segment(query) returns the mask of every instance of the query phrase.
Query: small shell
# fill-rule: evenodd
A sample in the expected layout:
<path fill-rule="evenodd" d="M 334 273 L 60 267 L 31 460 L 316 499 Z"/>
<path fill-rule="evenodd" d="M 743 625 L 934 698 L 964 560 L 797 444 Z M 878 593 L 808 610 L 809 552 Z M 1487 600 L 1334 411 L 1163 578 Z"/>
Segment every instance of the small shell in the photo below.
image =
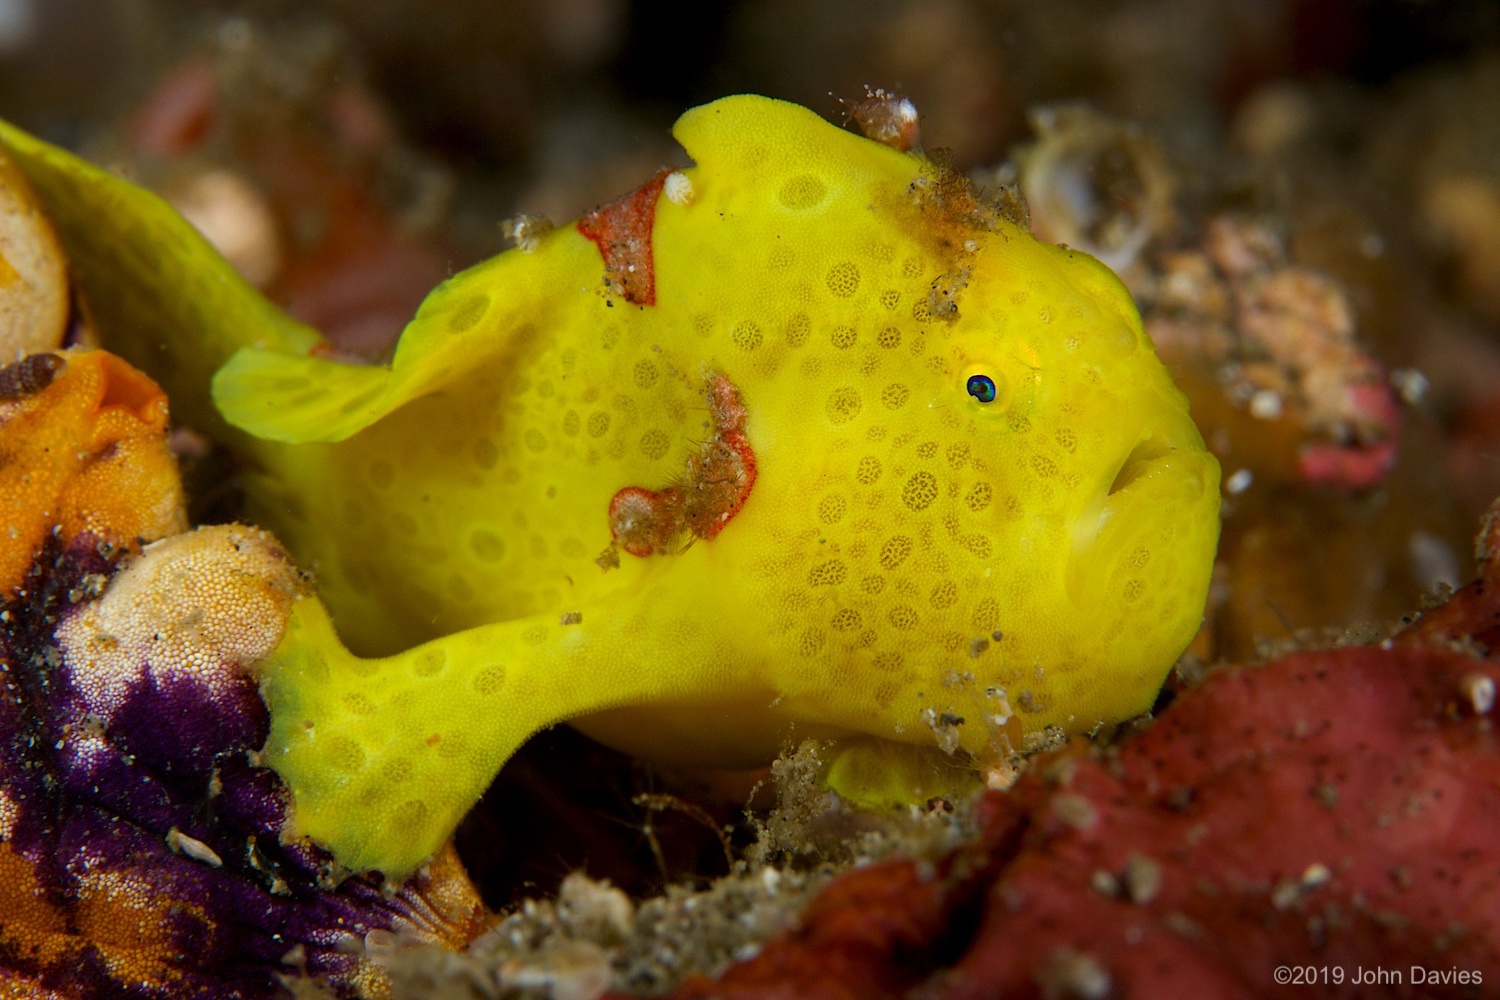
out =
<path fill-rule="evenodd" d="M 1020 188 L 1030 208 L 1033 231 L 1039 238 L 1086 251 L 1120 274 L 1130 267 L 1150 241 L 1172 226 L 1174 177 L 1157 145 L 1136 126 L 1111 119 L 1081 104 L 1035 108 L 1030 117 L 1039 139 L 1032 145 L 1015 150 Z"/>
<path fill-rule="evenodd" d="M 17 362 L 0 369 L 0 401 L 10 401 L 28 397 L 47 388 L 65 365 L 63 358 L 58 355 L 49 353 L 32 354 Z"/>
<path fill-rule="evenodd" d="M 904 152 L 921 151 L 919 114 L 914 103 L 908 98 L 886 90 L 866 86 L 866 99 L 853 107 L 850 113 L 866 137 Z"/>

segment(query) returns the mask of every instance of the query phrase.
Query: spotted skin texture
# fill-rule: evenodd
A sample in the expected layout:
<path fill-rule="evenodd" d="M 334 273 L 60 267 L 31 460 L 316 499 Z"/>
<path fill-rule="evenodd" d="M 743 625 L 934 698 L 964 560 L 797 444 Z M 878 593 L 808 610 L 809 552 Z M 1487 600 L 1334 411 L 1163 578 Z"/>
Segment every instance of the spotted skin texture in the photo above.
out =
<path fill-rule="evenodd" d="M 790 735 L 862 735 L 932 747 L 938 719 L 951 746 L 982 755 L 1053 727 L 1077 733 L 1142 712 L 1200 621 L 1218 527 L 1218 473 L 1119 281 L 1091 257 L 1036 241 L 973 197 L 963 181 L 934 163 L 832 127 L 805 109 L 760 97 L 733 97 L 687 112 L 674 129 L 696 166 L 653 182 L 673 197 L 628 196 L 583 226 L 596 234 L 604 217 L 623 237 L 602 243 L 570 225 L 450 279 L 428 297 L 386 368 L 341 365 L 281 326 L 232 356 L 213 379 L 213 402 L 265 472 L 250 484 L 253 511 L 318 578 L 319 596 L 298 603 L 280 647 L 262 666 L 272 730 L 265 757 L 295 793 L 295 824 L 353 867 L 407 873 L 440 844 L 507 757 L 535 729 L 566 718 L 607 743 L 664 760 L 730 766 L 764 763 Z M 717 443 L 754 469 L 753 487 L 734 511 L 707 500 L 707 518 L 731 514 L 712 536 L 690 530 L 681 546 L 645 544 L 611 558 L 611 502 L 627 487 L 648 513 L 666 490 L 702 487 L 691 458 Z M 711 397 L 727 384 L 744 410 L 731 441 Z M 965 389 L 975 373 L 993 379 L 996 399 L 982 403 Z M 622 276 L 647 274 L 652 303 Z M 204 358 L 176 347 L 190 371 Z M 209 334 L 209 356 L 232 338 Z"/>

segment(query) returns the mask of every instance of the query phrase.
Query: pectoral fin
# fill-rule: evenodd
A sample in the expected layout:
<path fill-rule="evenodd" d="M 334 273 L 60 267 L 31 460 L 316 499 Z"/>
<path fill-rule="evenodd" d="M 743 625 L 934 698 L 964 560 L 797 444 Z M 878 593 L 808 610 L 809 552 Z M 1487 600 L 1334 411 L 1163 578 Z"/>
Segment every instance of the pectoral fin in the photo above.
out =
<path fill-rule="evenodd" d="M 369 660 L 352 655 L 339 641 L 322 603 L 309 597 L 296 605 L 278 650 L 259 664 L 262 694 L 271 710 L 271 729 L 262 760 L 283 776 L 293 796 L 289 833 L 311 837 L 350 869 L 376 869 L 399 881 L 443 844 L 504 762 L 535 729 L 550 721 L 556 705 L 532 706 L 515 691 L 517 676 L 527 673 L 519 636 L 528 623 L 509 623 L 444 638 L 391 657 Z"/>
<path fill-rule="evenodd" d="M 280 774 L 293 796 L 289 833 L 311 837 L 350 869 L 378 869 L 399 881 L 441 847 L 508 758 L 536 731 L 556 722 L 613 707 L 661 701 L 684 682 L 679 672 L 629 668 L 635 660 L 621 660 L 622 637 L 640 629 L 633 602 L 626 596 L 572 616 L 549 614 L 488 625 L 449 635 L 388 657 L 362 659 L 344 647 L 322 602 L 313 596 L 297 601 L 277 650 L 256 665 L 263 697 L 270 711 L 270 733 L 261 760 Z M 661 645 L 647 642 L 644 655 L 666 662 Z"/>

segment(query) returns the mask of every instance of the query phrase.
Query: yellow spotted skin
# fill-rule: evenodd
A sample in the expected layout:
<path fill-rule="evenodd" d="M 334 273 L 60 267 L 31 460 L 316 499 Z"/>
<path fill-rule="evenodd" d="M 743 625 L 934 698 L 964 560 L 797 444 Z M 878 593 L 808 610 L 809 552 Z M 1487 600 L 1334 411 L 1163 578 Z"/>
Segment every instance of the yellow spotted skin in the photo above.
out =
<path fill-rule="evenodd" d="M 746 95 L 688 111 L 674 132 L 696 164 L 654 210 L 655 305 L 635 305 L 609 289 L 599 248 L 571 225 L 454 277 L 434 291 L 406 331 L 389 368 L 345 366 L 286 342 L 239 351 L 214 379 L 214 399 L 229 423 L 248 431 L 265 473 L 253 483 L 254 516 L 317 573 L 320 598 L 301 601 L 279 649 L 263 667 L 273 730 L 265 755 L 294 791 L 297 825 L 351 866 L 407 873 L 439 846 L 507 757 L 537 728 L 566 718 L 610 744 L 662 759 L 734 766 L 762 763 L 791 735 L 853 735 L 934 746 L 934 721 L 971 753 L 1054 726 L 1075 734 L 1143 712 L 1200 622 L 1218 530 L 1218 471 L 1117 279 L 1089 256 L 1041 243 L 980 205 L 926 161 L 850 134 L 793 105 Z M 720 374 L 738 389 L 759 476 L 746 502 L 716 537 L 605 569 L 595 561 L 610 545 L 609 501 L 621 487 L 665 488 L 715 428 L 704 387 Z M 994 380 L 996 399 L 981 403 L 965 387 L 976 373 Z"/>

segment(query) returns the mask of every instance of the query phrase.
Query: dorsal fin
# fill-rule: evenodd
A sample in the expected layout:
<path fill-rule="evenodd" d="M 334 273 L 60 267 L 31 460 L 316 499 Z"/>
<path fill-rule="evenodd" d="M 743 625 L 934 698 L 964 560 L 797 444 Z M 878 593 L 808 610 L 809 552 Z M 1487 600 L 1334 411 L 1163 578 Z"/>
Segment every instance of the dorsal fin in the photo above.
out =
<path fill-rule="evenodd" d="M 830 124 L 814 112 L 800 105 L 756 95 L 736 95 L 688 110 L 679 117 L 673 127 L 673 135 L 699 167 L 710 172 L 731 175 L 769 171 L 777 173 L 800 167 L 811 173 L 827 173 L 840 177 L 859 169 L 894 169 L 909 175 L 914 160 L 919 159 Z"/>
<path fill-rule="evenodd" d="M 410 401 L 439 389 L 506 350 L 516 336 L 529 329 L 543 316 L 556 289 L 577 284 L 578 267 L 600 270 L 595 248 L 571 228 L 545 234 L 533 253 L 511 250 L 449 278 L 430 293 L 403 332 L 389 367 L 352 364 L 301 353 L 247 347 L 234 355 L 213 378 L 213 400 L 229 423 L 263 439 L 293 443 L 332 442 L 346 439 Z"/>

